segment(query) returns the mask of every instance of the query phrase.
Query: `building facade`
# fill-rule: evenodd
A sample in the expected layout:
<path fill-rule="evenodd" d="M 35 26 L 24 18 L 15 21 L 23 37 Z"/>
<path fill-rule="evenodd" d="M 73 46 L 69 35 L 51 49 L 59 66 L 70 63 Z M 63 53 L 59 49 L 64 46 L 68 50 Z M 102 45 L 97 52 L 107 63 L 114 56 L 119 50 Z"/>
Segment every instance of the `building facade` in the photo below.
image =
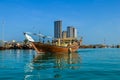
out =
<path fill-rule="evenodd" d="M 73 28 L 73 38 L 77 38 L 77 29 L 75 28 Z"/>
<path fill-rule="evenodd" d="M 62 37 L 63 39 L 67 38 L 67 31 L 63 31 L 62 33 Z"/>
<path fill-rule="evenodd" d="M 73 27 L 69 26 L 67 28 L 67 38 L 69 38 L 73 37 Z"/>
<path fill-rule="evenodd" d="M 62 38 L 62 21 L 58 20 L 60 21 L 55 21 L 54 24 L 54 38 Z"/>
<path fill-rule="evenodd" d="M 72 26 L 68 26 L 67 29 L 67 38 L 77 38 L 77 29 Z"/>

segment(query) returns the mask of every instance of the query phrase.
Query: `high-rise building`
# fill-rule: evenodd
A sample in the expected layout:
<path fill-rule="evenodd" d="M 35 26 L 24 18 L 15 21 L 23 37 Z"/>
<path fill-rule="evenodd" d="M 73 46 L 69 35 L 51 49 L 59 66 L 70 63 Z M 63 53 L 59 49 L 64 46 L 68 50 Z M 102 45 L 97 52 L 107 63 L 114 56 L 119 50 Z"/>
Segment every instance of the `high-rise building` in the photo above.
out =
<path fill-rule="evenodd" d="M 67 29 L 67 38 L 72 38 L 73 36 L 73 27 L 72 26 L 68 26 Z"/>
<path fill-rule="evenodd" d="M 68 26 L 67 29 L 67 37 L 70 38 L 77 38 L 77 29 L 71 26 Z"/>
<path fill-rule="evenodd" d="M 73 38 L 77 38 L 77 29 L 75 28 L 73 28 Z"/>
<path fill-rule="evenodd" d="M 62 21 L 58 20 L 60 21 L 55 21 L 54 24 L 54 38 L 62 38 Z"/>
<path fill-rule="evenodd" d="M 67 38 L 67 31 L 63 31 L 62 34 L 62 38 L 64 38 L 62 39 Z"/>

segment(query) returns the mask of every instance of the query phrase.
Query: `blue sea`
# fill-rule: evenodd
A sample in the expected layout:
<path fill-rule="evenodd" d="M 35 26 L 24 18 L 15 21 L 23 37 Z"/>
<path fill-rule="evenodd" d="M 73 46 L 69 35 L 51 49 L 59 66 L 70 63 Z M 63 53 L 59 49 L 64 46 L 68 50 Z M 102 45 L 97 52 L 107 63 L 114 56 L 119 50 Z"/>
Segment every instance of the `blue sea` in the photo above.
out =
<path fill-rule="evenodd" d="M 103 49 L 79 49 L 78 52 L 74 53 L 67 54 L 65 53 L 53 54 L 49 53 L 43 54 L 38 54 L 33 50 L 6 50 L 0 51 L 0 80 L 120 80 L 120 49 L 114 48 L 115 49 L 109 48 L 105 48 Z"/>

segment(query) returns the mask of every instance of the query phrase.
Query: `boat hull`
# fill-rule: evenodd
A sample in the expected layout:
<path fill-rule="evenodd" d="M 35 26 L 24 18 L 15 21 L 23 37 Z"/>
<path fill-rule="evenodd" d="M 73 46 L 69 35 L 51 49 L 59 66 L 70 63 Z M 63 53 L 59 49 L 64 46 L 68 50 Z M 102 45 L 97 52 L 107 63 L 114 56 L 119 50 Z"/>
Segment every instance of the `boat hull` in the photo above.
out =
<path fill-rule="evenodd" d="M 76 52 L 78 50 L 79 46 L 77 45 L 66 47 L 53 45 L 40 43 L 41 42 L 31 42 L 33 46 L 37 53 L 45 52 L 46 54 L 46 52 L 55 53 L 63 53 Z"/>

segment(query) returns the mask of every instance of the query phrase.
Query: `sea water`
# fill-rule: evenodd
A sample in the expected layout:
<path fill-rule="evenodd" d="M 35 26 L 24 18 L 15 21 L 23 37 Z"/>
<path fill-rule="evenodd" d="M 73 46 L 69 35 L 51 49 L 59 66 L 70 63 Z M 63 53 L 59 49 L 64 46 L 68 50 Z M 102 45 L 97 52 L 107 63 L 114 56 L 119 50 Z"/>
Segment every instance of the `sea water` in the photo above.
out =
<path fill-rule="evenodd" d="M 38 54 L 33 50 L 8 50 L 0 51 L 0 80 L 120 80 L 120 49 L 104 48 L 106 49 L 79 49 L 78 52 L 74 53 L 61 53 L 57 54 L 51 53 L 42 54 Z"/>

